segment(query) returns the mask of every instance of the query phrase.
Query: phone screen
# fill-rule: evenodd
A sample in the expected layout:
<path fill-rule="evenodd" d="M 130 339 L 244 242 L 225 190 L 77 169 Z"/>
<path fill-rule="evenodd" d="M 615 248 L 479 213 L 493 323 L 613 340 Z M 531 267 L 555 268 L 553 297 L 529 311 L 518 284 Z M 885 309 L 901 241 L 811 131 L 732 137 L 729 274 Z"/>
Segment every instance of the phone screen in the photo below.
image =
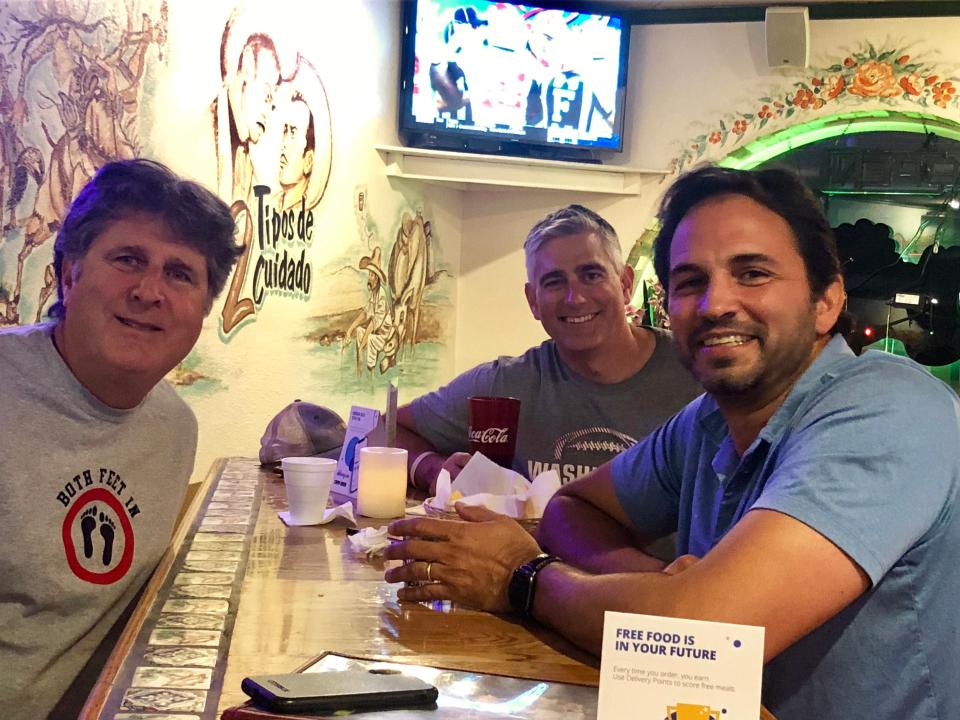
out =
<path fill-rule="evenodd" d="M 415 677 L 402 674 L 398 671 L 374 669 L 295 673 L 246 677 L 240 687 L 259 707 L 278 712 L 328 711 L 397 708 L 428 705 L 436 701 L 439 692 L 435 687 Z"/>

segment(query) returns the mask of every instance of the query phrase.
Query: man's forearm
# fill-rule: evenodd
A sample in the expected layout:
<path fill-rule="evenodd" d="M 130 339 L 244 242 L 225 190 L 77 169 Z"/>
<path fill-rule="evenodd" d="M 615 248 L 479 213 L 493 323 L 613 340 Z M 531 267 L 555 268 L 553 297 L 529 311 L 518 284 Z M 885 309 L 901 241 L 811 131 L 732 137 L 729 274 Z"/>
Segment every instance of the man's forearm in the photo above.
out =
<path fill-rule="evenodd" d="M 560 496 L 550 502 L 545 513 L 538 536 L 539 542 L 547 551 L 560 557 L 568 564 L 591 573 L 638 572 L 650 572 L 662 570 L 665 563 L 639 550 L 638 540 L 632 532 L 599 509 L 576 497 Z"/>
<path fill-rule="evenodd" d="M 594 575 L 560 563 L 553 563 L 542 570 L 537 579 L 537 589 L 534 599 L 533 614 L 538 621 L 554 629 L 575 644 L 596 655 L 600 655 L 602 647 L 602 634 L 605 610 L 666 616 L 677 616 L 673 602 L 679 579 L 659 572 L 600 574 Z"/>
<path fill-rule="evenodd" d="M 408 450 L 408 466 L 410 483 L 416 488 L 425 490 L 429 489 L 430 479 L 435 478 L 445 458 L 436 453 L 434 447 L 420 435 L 402 424 L 398 423 L 397 428 L 397 445 Z"/>

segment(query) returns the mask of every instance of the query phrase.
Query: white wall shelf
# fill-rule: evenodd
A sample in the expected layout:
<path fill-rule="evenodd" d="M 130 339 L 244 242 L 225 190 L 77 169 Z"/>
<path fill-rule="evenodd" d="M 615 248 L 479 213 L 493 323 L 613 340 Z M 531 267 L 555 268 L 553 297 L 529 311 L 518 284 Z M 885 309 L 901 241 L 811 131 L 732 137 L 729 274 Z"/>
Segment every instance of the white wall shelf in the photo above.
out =
<path fill-rule="evenodd" d="M 386 165 L 386 176 L 452 185 L 460 189 L 476 186 L 508 188 L 526 188 L 584 192 L 615 195 L 639 195 L 643 177 L 661 177 L 667 175 L 667 170 L 653 170 L 619 166 L 476 154 L 392 146 L 376 146 Z"/>

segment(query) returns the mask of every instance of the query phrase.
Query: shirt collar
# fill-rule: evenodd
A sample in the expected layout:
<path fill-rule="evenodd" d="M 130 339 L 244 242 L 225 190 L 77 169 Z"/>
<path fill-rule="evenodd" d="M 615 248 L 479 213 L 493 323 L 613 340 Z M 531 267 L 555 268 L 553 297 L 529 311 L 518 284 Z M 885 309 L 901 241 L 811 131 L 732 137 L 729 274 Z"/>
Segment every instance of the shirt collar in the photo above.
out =
<path fill-rule="evenodd" d="M 771 444 L 781 436 L 796 410 L 810 392 L 820 384 L 833 377 L 841 365 L 850 359 L 856 357 L 845 341 L 840 333 L 833 336 L 811 364 L 798 379 L 783 402 L 761 431 L 745 454 L 749 453 L 761 440 Z M 697 421 L 704 433 L 719 447 L 728 433 L 727 425 L 714 398 L 707 393 L 702 398 L 697 414 Z"/>

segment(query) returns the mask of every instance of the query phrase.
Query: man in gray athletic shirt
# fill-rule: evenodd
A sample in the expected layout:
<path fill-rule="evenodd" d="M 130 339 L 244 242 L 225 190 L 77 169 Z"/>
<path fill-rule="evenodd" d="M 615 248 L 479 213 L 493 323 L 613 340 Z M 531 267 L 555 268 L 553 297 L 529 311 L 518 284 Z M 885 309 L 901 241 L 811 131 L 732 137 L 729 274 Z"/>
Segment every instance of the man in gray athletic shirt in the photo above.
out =
<path fill-rule="evenodd" d="M 50 311 L 51 322 L 0 331 L 0 523 L 7 541 L 0 557 L 0 705 L 4 719 L 75 717 L 85 689 L 80 679 L 57 705 L 82 668 L 95 677 L 94 652 L 150 575 L 168 545 L 194 463 L 198 427 L 193 413 L 163 379 L 192 349 L 204 320 L 239 254 L 230 209 L 212 193 L 149 160 L 107 163 L 77 195 L 57 235 L 54 260 L 59 298 Z"/>
<path fill-rule="evenodd" d="M 596 213 L 581 205 L 570 205 L 547 216 L 531 229 L 524 244 L 528 282 L 524 289 L 531 311 L 551 338 L 518 357 L 503 357 L 467 371 L 442 388 L 415 399 L 398 411 L 398 441 L 409 450 L 411 483 L 432 493 L 439 471 L 444 467 L 455 477 L 468 459 L 468 398 L 472 396 L 511 396 L 522 400 L 514 469 L 531 479 L 544 470 L 555 468 L 565 483 L 587 473 L 646 436 L 702 391 L 676 359 L 667 334 L 630 323 L 624 309 L 633 294 L 633 269 L 625 265 L 615 229 Z"/>

